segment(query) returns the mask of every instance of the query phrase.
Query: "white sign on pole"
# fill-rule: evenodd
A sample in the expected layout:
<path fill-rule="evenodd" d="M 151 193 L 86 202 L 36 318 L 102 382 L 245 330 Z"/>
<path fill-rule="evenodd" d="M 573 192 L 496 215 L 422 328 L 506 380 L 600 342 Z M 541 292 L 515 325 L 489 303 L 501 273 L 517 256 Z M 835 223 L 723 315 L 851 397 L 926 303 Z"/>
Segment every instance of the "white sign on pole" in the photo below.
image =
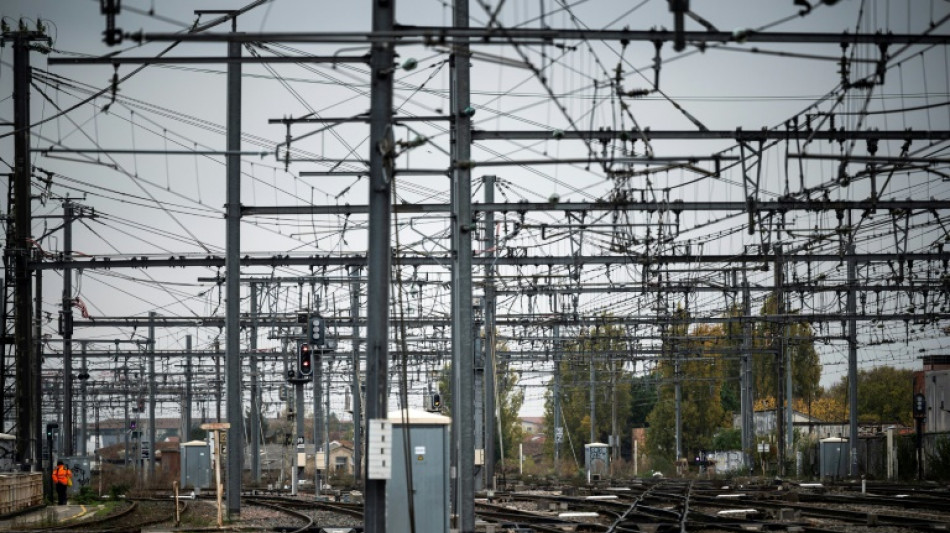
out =
<path fill-rule="evenodd" d="M 391 476 L 392 449 L 391 445 L 392 435 L 392 425 L 389 421 L 382 419 L 373 419 L 368 421 L 367 448 L 367 478 L 389 480 Z"/>

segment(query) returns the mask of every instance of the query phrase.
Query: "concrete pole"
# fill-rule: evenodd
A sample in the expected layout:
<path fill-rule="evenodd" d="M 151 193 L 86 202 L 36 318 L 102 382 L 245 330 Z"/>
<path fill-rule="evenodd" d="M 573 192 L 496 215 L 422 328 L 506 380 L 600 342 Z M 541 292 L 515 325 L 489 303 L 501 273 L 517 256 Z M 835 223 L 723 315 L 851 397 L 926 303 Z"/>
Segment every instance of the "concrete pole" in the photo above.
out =
<path fill-rule="evenodd" d="M 148 341 L 147 347 L 148 367 L 148 392 L 149 396 L 148 407 L 148 433 L 149 451 L 147 477 L 150 482 L 155 480 L 155 455 L 156 433 L 156 390 L 157 386 L 155 374 L 155 320 L 156 312 L 149 312 Z"/>
<path fill-rule="evenodd" d="M 745 470 L 750 472 L 753 467 L 753 455 L 755 451 L 754 416 L 753 400 L 754 396 L 751 357 L 750 351 L 752 346 L 752 323 L 748 318 L 751 313 L 751 296 L 746 274 L 744 270 L 742 274 L 743 280 L 742 285 L 743 289 L 742 314 L 746 318 L 742 323 L 742 341 L 741 372 L 742 394 L 740 399 L 743 454 Z"/>
<path fill-rule="evenodd" d="M 452 187 L 451 193 L 453 209 L 452 239 L 455 256 L 453 263 L 452 304 L 453 321 L 452 338 L 452 365 L 456 387 L 453 394 L 452 425 L 457 439 L 455 443 L 457 463 L 455 483 L 457 490 L 456 496 L 457 528 L 461 533 L 474 532 L 474 359 L 472 337 L 473 326 L 472 289 L 472 233 L 474 228 L 471 204 L 471 169 L 466 163 L 471 160 L 471 118 L 473 110 L 470 106 L 470 57 L 468 39 L 460 36 L 453 41 L 454 48 L 450 60 L 450 108 L 454 123 L 451 133 Z M 469 24 L 468 0 L 454 0 L 453 5 L 454 28 L 466 29 Z"/>
<path fill-rule="evenodd" d="M 249 433 L 250 439 L 250 464 L 252 480 L 256 484 L 260 483 L 261 479 L 260 450 L 261 430 L 261 400 L 260 379 L 257 356 L 258 340 L 258 316 L 259 312 L 258 299 L 258 284 L 253 281 L 250 285 L 250 309 L 252 325 L 250 329 L 250 357 L 249 361 L 250 367 L 250 429 Z"/>
<path fill-rule="evenodd" d="M 331 384 L 331 367 L 329 359 L 327 362 L 327 369 L 325 373 L 324 398 L 324 410 L 323 408 L 324 417 L 322 439 L 324 451 L 324 470 L 327 480 L 329 480 L 330 474 L 330 463 L 329 465 L 330 455 L 329 427 Z"/>
<path fill-rule="evenodd" d="M 74 456 L 73 419 L 72 345 L 72 269 L 66 266 L 63 270 L 62 311 L 63 363 L 64 367 L 63 392 L 64 403 L 63 408 L 63 445 L 64 456 Z M 72 246 L 72 222 L 74 213 L 71 201 L 67 199 L 64 205 L 63 247 L 64 259 L 71 260 Z"/>
<path fill-rule="evenodd" d="M 594 356 L 591 352 L 589 362 L 589 386 L 590 432 L 589 443 L 597 442 L 596 435 L 596 403 L 595 398 L 595 379 Z"/>
<path fill-rule="evenodd" d="M 775 245 L 774 278 L 776 302 L 776 314 L 779 318 L 779 324 L 776 324 L 775 331 L 779 332 L 773 339 L 772 345 L 777 351 L 775 366 L 776 370 L 776 390 L 775 399 L 776 407 L 775 416 L 777 432 L 778 472 L 781 477 L 786 475 L 786 449 L 784 406 L 785 396 L 784 392 L 785 384 L 785 349 L 784 328 L 785 320 L 784 311 L 785 307 L 784 296 L 784 262 L 782 256 L 782 246 Z"/>
<path fill-rule="evenodd" d="M 673 354 L 674 360 L 674 383 L 675 405 L 675 453 L 677 461 L 683 457 L 682 448 L 682 415 L 681 411 L 682 397 L 682 387 L 680 373 L 680 358 L 679 349 L 673 348 L 677 351 Z"/>
<path fill-rule="evenodd" d="M 125 449 L 125 466 L 128 467 L 130 454 L 130 419 L 129 412 L 130 386 L 128 378 L 128 362 L 126 359 L 124 370 L 124 379 L 123 381 L 126 392 L 123 403 L 124 421 L 125 425 L 123 430 Z"/>
<path fill-rule="evenodd" d="M 848 246 L 847 267 L 847 276 L 848 280 L 847 291 L 847 299 L 848 329 L 847 333 L 848 343 L 848 382 L 849 404 L 849 436 L 850 458 L 850 475 L 853 479 L 859 476 L 858 463 L 858 376 L 856 311 L 856 286 L 857 282 L 856 263 L 854 258 L 855 248 L 853 244 Z"/>
<path fill-rule="evenodd" d="M 786 448 L 789 455 L 794 455 L 794 415 L 793 392 L 792 357 L 789 352 L 788 339 L 790 333 L 787 321 L 783 328 L 784 334 L 783 342 L 785 355 L 786 373 L 785 371 L 786 379 L 785 394 L 786 408 L 785 414 L 786 422 Z M 783 314 L 787 320 L 787 311 L 783 311 Z"/>
<path fill-rule="evenodd" d="M 37 369 L 39 357 L 33 344 L 33 326 L 32 291 L 29 268 L 31 228 L 31 195 L 32 165 L 30 157 L 30 88 L 31 76 L 29 39 L 24 31 L 14 34 L 13 53 L 14 139 L 13 198 L 12 207 L 12 232 L 8 232 L 7 243 L 14 253 L 14 329 L 16 380 L 17 432 L 15 461 L 20 462 L 23 470 L 40 471 L 42 455 L 42 423 L 38 400 L 40 392 L 37 388 L 40 379 Z"/>
<path fill-rule="evenodd" d="M 87 444 L 87 419 L 88 421 L 87 391 L 86 384 L 88 379 L 82 379 L 80 383 L 80 409 L 82 413 L 79 429 L 79 454 L 84 457 L 88 454 Z M 87 351 L 87 342 L 82 341 L 80 345 L 81 349 L 81 373 L 87 376 L 87 361 L 86 357 Z"/>
<path fill-rule="evenodd" d="M 389 309 L 391 274 L 391 215 L 392 211 L 391 182 L 393 178 L 393 155 L 394 145 L 392 127 L 394 43 L 379 41 L 372 44 L 370 53 L 371 81 L 370 136 L 369 143 L 369 205 L 367 271 L 368 308 L 367 313 L 367 361 L 366 416 L 367 421 L 387 418 L 389 382 L 388 377 Z M 365 479 L 364 532 L 369 533 L 386 533 L 386 480 Z M 374 32 L 388 32 L 394 28 L 395 0 L 373 0 L 372 28 Z"/>
<path fill-rule="evenodd" d="M 485 246 L 486 254 L 489 259 L 485 266 L 484 309 L 485 333 L 485 401 L 484 444 L 485 462 L 484 469 L 486 486 L 495 489 L 495 460 L 497 437 L 495 432 L 497 411 L 496 402 L 496 383 L 497 375 L 495 319 L 496 315 L 496 297 L 493 279 L 494 274 L 495 240 L 495 224 L 493 211 L 486 211 L 485 216 Z M 495 175 L 484 176 L 484 197 L 486 203 L 493 203 L 495 199 Z"/>
<path fill-rule="evenodd" d="M 241 149 L 241 108 L 242 104 L 241 65 L 240 61 L 230 61 L 227 65 L 227 110 L 226 147 L 228 151 L 226 158 L 226 251 L 225 256 L 226 284 L 226 332 L 227 419 L 230 424 L 228 431 L 227 478 L 227 513 L 232 520 L 240 516 L 240 494 L 244 455 L 243 450 L 244 431 L 242 401 L 242 368 L 240 356 L 240 230 L 241 208 L 241 163 L 239 153 Z M 228 42 L 228 57 L 234 59 L 241 58 L 242 45 L 238 42 Z M 236 17 L 232 23 L 232 31 L 236 31 Z"/>
<path fill-rule="evenodd" d="M 324 448 L 324 443 L 323 439 L 324 433 L 323 390 L 323 359 L 326 354 L 322 353 L 318 347 L 312 346 L 312 365 L 313 371 L 311 376 L 313 388 L 313 428 L 314 458 L 314 471 L 315 495 L 319 495 L 319 489 L 322 485 L 322 481 L 318 464 L 316 458 L 316 453 L 320 451 Z M 324 475 L 328 474 L 324 471 Z"/>
<path fill-rule="evenodd" d="M 360 303 L 359 294 L 360 289 L 358 279 L 360 270 L 358 266 L 350 266 L 350 275 L 352 279 L 350 290 L 351 301 L 352 339 L 352 363 L 353 373 L 351 379 L 352 402 L 354 433 L 354 478 L 358 484 L 362 484 L 362 401 L 360 388 L 360 360 L 359 345 L 360 329 L 358 324 L 359 320 Z"/>
<path fill-rule="evenodd" d="M 298 492 L 298 482 L 300 478 L 300 474 L 305 465 L 298 463 L 297 458 L 299 454 L 304 449 L 299 445 L 304 442 L 304 393 L 303 382 L 298 380 L 294 382 L 295 396 L 295 411 L 294 415 L 295 429 L 295 440 L 291 446 L 294 459 L 291 463 L 295 466 L 292 469 L 292 483 L 291 494 L 295 496 Z"/>
<path fill-rule="evenodd" d="M 183 413 L 183 425 L 184 433 L 182 436 L 182 442 L 187 442 L 190 438 L 190 433 L 192 425 L 192 407 L 193 403 L 192 384 L 192 336 L 187 334 L 186 339 L 185 383 L 185 399 Z"/>
<path fill-rule="evenodd" d="M 473 334 L 473 341 L 474 345 L 473 354 L 475 360 L 473 365 L 474 379 L 473 410 L 474 414 L 473 423 L 473 445 L 475 450 L 481 450 L 484 454 L 485 444 L 485 429 L 484 424 L 486 416 L 485 407 L 486 377 L 485 372 L 486 360 L 482 341 L 479 337 L 479 328 L 475 324 Z M 483 490 L 486 485 L 483 466 L 473 465 L 474 491 Z"/>
<path fill-rule="evenodd" d="M 620 450 L 620 437 L 618 427 L 617 398 L 616 397 L 616 372 L 615 363 L 612 359 L 609 363 L 610 369 L 611 407 L 611 434 L 612 460 L 615 461 L 619 460 Z M 613 467 L 611 467 L 610 472 L 613 472 Z"/>
<path fill-rule="evenodd" d="M 559 475 L 561 440 L 558 440 L 557 433 L 561 428 L 560 398 L 561 394 L 560 387 L 560 373 L 561 349 L 560 328 L 558 323 L 553 324 L 553 333 L 554 341 L 553 345 L 554 351 L 554 388 L 553 392 L 554 426 L 555 437 L 554 450 L 554 464 L 555 476 Z"/>

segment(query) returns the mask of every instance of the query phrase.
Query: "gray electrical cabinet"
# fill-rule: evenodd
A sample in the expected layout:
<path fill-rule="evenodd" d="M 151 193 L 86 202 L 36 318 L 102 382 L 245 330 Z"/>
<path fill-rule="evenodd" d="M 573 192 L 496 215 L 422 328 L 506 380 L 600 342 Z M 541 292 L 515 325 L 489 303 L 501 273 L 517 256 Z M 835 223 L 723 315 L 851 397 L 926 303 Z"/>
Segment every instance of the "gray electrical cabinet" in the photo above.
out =
<path fill-rule="evenodd" d="M 91 459 L 87 456 L 64 456 L 57 459 L 62 460 L 66 466 L 70 469 L 72 473 L 73 485 L 68 488 L 69 494 L 79 494 L 81 487 L 90 485 L 91 477 Z"/>
<path fill-rule="evenodd" d="M 181 452 L 180 457 L 181 488 L 187 488 L 206 489 L 214 487 L 212 465 L 211 448 L 207 442 L 197 440 L 181 444 L 180 448 Z"/>
<path fill-rule="evenodd" d="M 588 473 L 589 480 L 603 479 L 609 476 L 609 445 L 604 443 L 591 443 L 585 445 L 585 462 Z"/>
<path fill-rule="evenodd" d="M 819 441 L 820 466 L 821 470 L 820 474 L 821 478 L 829 478 L 838 479 L 847 477 L 850 464 L 849 456 L 850 452 L 849 441 L 845 438 L 827 438 Z"/>
<path fill-rule="evenodd" d="M 405 410 L 391 415 L 389 420 L 392 424 L 392 461 L 391 478 L 386 484 L 387 531 L 410 531 L 408 494 L 413 494 L 415 533 L 447 533 L 449 529 L 450 510 L 449 505 L 450 484 L 449 475 L 449 430 L 450 418 L 434 413 L 418 410 Z M 411 466 L 412 486 L 408 484 L 407 460 Z M 407 414 L 408 424 L 403 421 L 403 414 Z M 405 437 L 408 431 L 408 450 Z"/>

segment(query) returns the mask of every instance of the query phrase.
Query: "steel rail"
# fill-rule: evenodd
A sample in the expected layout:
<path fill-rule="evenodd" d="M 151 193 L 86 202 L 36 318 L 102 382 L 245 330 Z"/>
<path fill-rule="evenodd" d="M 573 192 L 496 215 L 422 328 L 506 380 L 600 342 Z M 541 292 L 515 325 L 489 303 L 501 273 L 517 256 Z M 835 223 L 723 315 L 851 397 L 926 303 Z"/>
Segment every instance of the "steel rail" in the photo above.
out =
<path fill-rule="evenodd" d="M 306 521 L 305 525 L 295 529 L 288 530 L 280 529 L 286 533 L 302 533 L 311 529 L 314 528 L 314 519 L 310 516 L 283 506 L 277 503 L 255 498 L 247 498 L 246 500 L 250 503 L 274 509 L 302 519 Z"/>

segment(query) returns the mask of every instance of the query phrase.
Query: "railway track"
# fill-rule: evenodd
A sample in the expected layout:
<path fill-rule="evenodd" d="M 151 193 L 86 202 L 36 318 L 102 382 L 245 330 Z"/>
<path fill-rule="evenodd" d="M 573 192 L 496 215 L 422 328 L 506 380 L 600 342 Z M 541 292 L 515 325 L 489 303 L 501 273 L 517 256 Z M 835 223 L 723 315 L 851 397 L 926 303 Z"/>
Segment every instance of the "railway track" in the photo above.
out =
<path fill-rule="evenodd" d="M 888 533 L 950 531 L 950 503 L 943 488 L 874 487 L 875 493 L 861 494 L 847 487 L 808 485 L 803 487 L 787 484 L 753 484 L 739 485 L 707 481 L 666 479 L 633 482 L 625 486 L 582 488 L 564 487 L 560 490 L 493 493 L 492 499 L 477 499 L 475 503 L 476 518 L 502 531 L 573 532 L 582 533 L 681 532 L 799 531 L 813 533 L 837 533 L 855 530 Z M 314 531 L 321 527 L 358 527 L 362 520 L 362 505 L 358 504 L 277 496 L 254 495 L 243 497 L 241 520 L 222 528 L 231 531 L 253 529 L 295 533 Z M 171 523 L 175 505 L 169 498 L 132 500 L 126 508 L 107 517 L 39 527 L 21 528 L 13 533 L 59 533 L 73 531 L 91 533 L 139 533 L 146 527 Z M 177 531 L 208 531 L 213 519 L 213 506 L 209 501 L 182 501 L 183 526 Z M 189 514 L 200 517 L 188 520 Z"/>
<path fill-rule="evenodd" d="M 756 486 L 741 488 L 715 483 L 665 480 L 659 483 L 640 483 L 618 490 L 593 489 L 588 496 L 565 496 L 556 492 L 551 494 L 527 494 L 513 493 L 497 495 L 507 505 L 489 508 L 481 504 L 475 514 L 499 524 L 507 522 L 541 531 L 604 531 L 615 533 L 634 531 L 740 531 L 795 530 L 819 533 L 849 531 L 859 527 L 866 531 L 906 532 L 915 531 L 950 531 L 950 513 L 945 512 L 946 501 L 939 501 L 940 493 L 894 498 L 788 490 L 788 486 Z M 587 513 L 584 519 L 564 519 L 564 513 L 552 513 L 554 509 Z M 534 511 L 524 508 L 534 505 Z"/>
<path fill-rule="evenodd" d="M 96 518 L 71 520 L 63 523 L 53 525 L 45 524 L 33 527 L 25 527 L 15 530 L 8 530 L 12 533 L 40 533 L 51 532 L 60 533 L 78 531 L 86 533 L 139 533 L 145 528 L 170 521 L 175 514 L 175 502 L 168 500 L 132 500 L 121 510 L 110 515 Z M 187 502 L 183 501 L 179 503 L 179 512 L 187 511 Z"/>

